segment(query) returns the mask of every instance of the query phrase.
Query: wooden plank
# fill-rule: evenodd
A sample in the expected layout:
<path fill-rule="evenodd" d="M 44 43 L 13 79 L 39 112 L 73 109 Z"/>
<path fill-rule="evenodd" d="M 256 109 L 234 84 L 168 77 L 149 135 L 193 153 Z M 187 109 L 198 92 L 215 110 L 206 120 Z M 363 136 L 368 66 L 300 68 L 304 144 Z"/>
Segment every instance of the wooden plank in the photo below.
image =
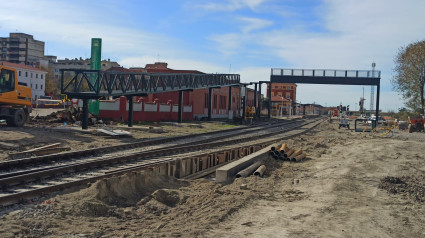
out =
<path fill-rule="evenodd" d="M 68 151 L 72 149 L 69 147 L 59 147 L 57 148 L 48 148 L 41 150 L 30 152 L 30 153 L 38 156 L 51 154 L 58 153 L 64 151 Z"/>
<path fill-rule="evenodd" d="M 9 156 L 21 155 L 31 153 L 37 151 L 46 150 L 46 149 L 59 147 L 62 144 L 60 143 L 55 143 L 53 144 L 52 144 L 44 146 L 39 147 L 24 151 L 20 152 L 15 152 L 9 153 Z"/>

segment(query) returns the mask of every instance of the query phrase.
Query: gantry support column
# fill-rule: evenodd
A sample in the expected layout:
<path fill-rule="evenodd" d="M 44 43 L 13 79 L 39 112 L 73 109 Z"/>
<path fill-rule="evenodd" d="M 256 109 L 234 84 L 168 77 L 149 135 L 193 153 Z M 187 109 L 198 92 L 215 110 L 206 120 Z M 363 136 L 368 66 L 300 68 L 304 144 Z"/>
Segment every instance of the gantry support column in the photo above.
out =
<path fill-rule="evenodd" d="M 128 127 L 133 127 L 133 96 L 127 96 L 127 100 L 129 104 L 128 119 Z"/>
<path fill-rule="evenodd" d="M 271 102 L 272 92 L 272 84 L 271 82 L 267 85 L 269 85 L 268 98 L 269 98 L 268 107 L 268 117 L 270 120 L 271 116 L 271 106 L 272 100 Z"/>
<path fill-rule="evenodd" d="M 232 101 L 232 86 L 229 86 L 229 91 L 228 98 L 229 96 L 228 103 L 228 119 L 231 120 L 233 119 Z"/>
<path fill-rule="evenodd" d="M 258 98 L 259 102 L 259 107 L 257 112 L 258 116 L 259 119 L 261 115 L 262 106 L 261 99 L 261 87 L 262 83 L 259 83 L 259 100 Z"/>
<path fill-rule="evenodd" d="M 253 105 L 255 108 L 255 112 L 257 112 L 258 107 L 257 104 L 257 93 L 258 95 L 257 88 L 257 83 L 254 83 L 255 87 L 254 92 L 254 105 Z M 255 113 L 254 117 L 256 118 L 257 117 L 257 113 Z"/>
<path fill-rule="evenodd" d="M 180 90 L 179 92 L 178 107 L 178 123 L 182 123 L 183 117 L 183 98 L 184 94 L 183 96 L 184 91 Z"/>
<path fill-rule="evenodd" d="M 378 83 L 377 86 L 377 91 L 376 106 L 376 126 L 378 126 L 378 122 L 379 110 L 379 106 L 380 90 L 380 83 Z"/>
<path fill-rule="evenodd" d="M 213 88 L 209 88 L 208 103 L 208 121 L 211 121 L 212 107 L 212 100 Z"/>
<path fill-rule="evenodd" d="M 86 99 L 83 99 L 83 112 L 82 125 L 82 129 L 87 130 L 88 128 L 88 99 L 84 98 Z"/>

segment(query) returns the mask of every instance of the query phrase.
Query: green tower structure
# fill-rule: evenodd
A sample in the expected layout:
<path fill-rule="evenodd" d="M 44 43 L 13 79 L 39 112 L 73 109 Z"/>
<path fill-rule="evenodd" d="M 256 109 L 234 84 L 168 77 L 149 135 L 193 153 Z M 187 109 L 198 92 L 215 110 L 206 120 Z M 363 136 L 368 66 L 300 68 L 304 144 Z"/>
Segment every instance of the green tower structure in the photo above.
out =
<path fill-rule="evenodd" d="M 101 59 L 102 39 L 100 38 L 92 38 L 91 41 L 91 60 L 90 69 L 93 70 L 101 70 Z M 99 113 L 99 100 L 95 100 L 97 101 L 92 101 L 89 105 L 89 110 L 91 114 L 98 115 Z M 90 80 L 92 84 L 95 82 L 97 74 L 93 73 L 90 78 Z M 97 87 L 99 86 L 94 86 Z"/>

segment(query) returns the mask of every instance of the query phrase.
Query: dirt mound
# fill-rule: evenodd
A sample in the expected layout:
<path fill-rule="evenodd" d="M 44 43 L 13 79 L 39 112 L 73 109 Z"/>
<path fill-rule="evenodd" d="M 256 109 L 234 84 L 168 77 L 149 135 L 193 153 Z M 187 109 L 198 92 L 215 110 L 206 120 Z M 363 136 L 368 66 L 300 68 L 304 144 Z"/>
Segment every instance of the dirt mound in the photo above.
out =
<path fill-rule="evenodd" d="M 424 175 L 420 176 L 412 176 L 392 177 L 388 176 L 380 180 L 379 188 L 383 189 L 392 194 L 397 194 L 406 195 L 412 198 L 417 201 L 421 202 L 425 202 L 425 176 Z"/>
<path fill-rule="evenodd" d="M 134 205 L 142 198 L 149 195 L 158 189 L 165 188 L 177 188 L 185 184 L 184 182 L 165 176 L 152 176 L 141 171 L 140 173 L 133 173 L 126 175 L 103 180 L 98 182 L 92 186 L 90 193 L 95 195 L 97 199 L 110 205 L 114 205 L 122 207 L 130 206 Z"/>
<path fill-rule="evenodd" d="M 160 189 L 159 189 L 152 194 L 152 197 L 159 202 L 160 202 L 168 206 L 173 207 L 177 205 L 180 201 L 180 193 L 178 190 Z"/>
<path fill-rule="evenodd" d="M 187 182 L 164 176 L 153 176 L 148 173 L 140 172 L 110 178 L 99 181 L 93 184 L 89 187 L 67 196 L 59 196 L 57 200 L 58 208 L 62 217 L 70 215 L 77 215 L 90 217 L 109 216 L 122 217 L 122 208 L 127 207 L 134 206 L 139 203 L 145 203 L 149 201 L 153 198 L 166 206 L 172 207 L 179 203 L 180 199 L 180 194 L 172 189 L 188 185 Z"/>

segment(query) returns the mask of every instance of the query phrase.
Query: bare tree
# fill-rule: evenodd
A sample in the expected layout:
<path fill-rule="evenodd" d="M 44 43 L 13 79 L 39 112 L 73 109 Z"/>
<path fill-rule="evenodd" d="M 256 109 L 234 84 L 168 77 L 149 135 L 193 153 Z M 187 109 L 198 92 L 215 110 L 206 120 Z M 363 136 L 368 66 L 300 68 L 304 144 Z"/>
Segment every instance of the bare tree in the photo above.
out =
<path fill-rule="evenodd" d="M 395 75 L 392 80 L 392 84 L 395 90 L 401 93 L 406 102 L 406 106 L 416 113 L 424 114 L 424 109 L 425 103 L 424 99 L 425 83 L 425 40 L 414 42 L 405 47 L 401 47 L 395 58 Z"/>

